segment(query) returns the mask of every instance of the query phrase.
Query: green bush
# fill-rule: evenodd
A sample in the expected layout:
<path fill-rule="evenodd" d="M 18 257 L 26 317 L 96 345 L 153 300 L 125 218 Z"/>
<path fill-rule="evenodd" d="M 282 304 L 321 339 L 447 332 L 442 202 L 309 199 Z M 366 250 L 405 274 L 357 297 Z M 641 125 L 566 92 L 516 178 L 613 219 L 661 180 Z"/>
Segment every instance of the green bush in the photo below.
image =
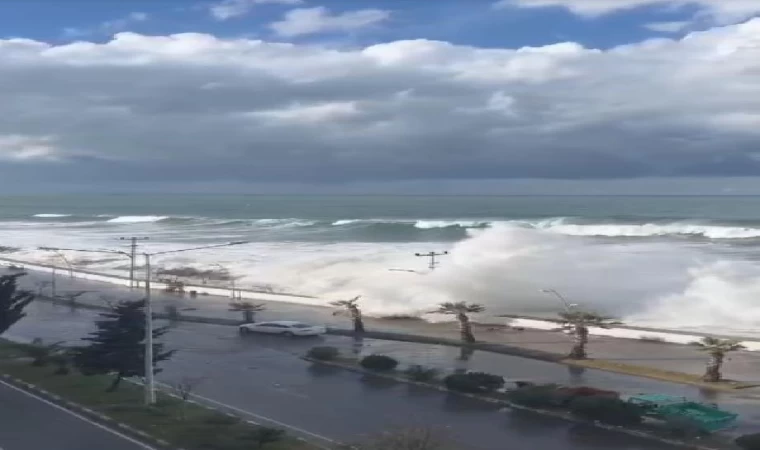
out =
<path fill-rule="evenodd" d="M 735 442 L 741 449 L 746 450 L 760 450 L 760 433 L 755 433 L 741 436 L 736 439 Z"/>
<path fill-rule="evenodd" d="M 433 368 L 429 368 L 421 365 L 411 365 L 404 371 L 404 375 L 408 378 L 414 381 L 425 382 L 429 382 L 433 381 L 438 378 L 439 373 L 438 369 Z"/>
<path fill-rule="evenodd" d="M 576 416 L 589 420 L 597 421 L 612 425 L 625 426 L 636 425 L 642 422 L 643 410 L 638 406 L 626 402 L 619 399 L 611 398 L 607 396 L 585 396 L 574 398 L 568 405 L 569 410 Z"/>
<path fill-rule="evenodd" d="M 457 373 L 449 375 L 444 378 L 444 383 L 447 388 L 454 391 L 469 393 L 486 393 L 493 392 L 503 387 L 505 382 L 502 376 L 489 374 L 481 372 L 468 372 L 466 373 Z"/>
<path fill-rule="evenodd" d="M 338 357 L 340 352 L 336 347 L 328 346 L 318 346 L 310 349 L 307 353 L 307 357 L 318 360 L 323 361 L 329 361 L 334 360 Z"/>
<path fill-rule="evenodd" d="M 549 384 L 545 385 L 524 386 L 506 393 L 507 400 L 519 405 L 536 408 L 545 408 L 562 406 L 568 402 L 570 398 L 566 396 L 563 392 L 559 390 L 557 385 Z"/>
<path fill-rule="evenodd" d="M 364 357 L 359 364 L 366 369 L 377 371 L 390 371 L 395 369 L 398 365 L 398 361 L 391 357 L 384 355 L 380 355 L 375 354 Z"/>

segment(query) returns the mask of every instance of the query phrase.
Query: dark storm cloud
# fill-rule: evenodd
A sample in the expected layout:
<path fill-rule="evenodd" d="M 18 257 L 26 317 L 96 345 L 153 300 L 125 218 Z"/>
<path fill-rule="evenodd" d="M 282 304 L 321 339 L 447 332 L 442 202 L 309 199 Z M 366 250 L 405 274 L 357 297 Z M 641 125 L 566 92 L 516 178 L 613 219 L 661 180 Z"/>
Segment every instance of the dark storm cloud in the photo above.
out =
<path fill-rule="evenodd" d="M 311 46 L 222 39 L 196 34 L 153 37 L 124 33 L 104 45 L 84 42 L 58 46 L 19 39 L 0 41 L 0 174 L 3 178 L 101 184 L 112 182 L 328 182 L 444 179 L 555 178 L 607 178 L 653 176 L 758 174 L 757 141 L 760 137 L 760 81 L 753 75 L 760 67 L 760 19 L 691 36 L 683 41 L 652 41 L 602 52 L 567 43 L 540 48 L 486 50 L 423 40 L 393 42 L 356 50 L 337 50 Z"/>

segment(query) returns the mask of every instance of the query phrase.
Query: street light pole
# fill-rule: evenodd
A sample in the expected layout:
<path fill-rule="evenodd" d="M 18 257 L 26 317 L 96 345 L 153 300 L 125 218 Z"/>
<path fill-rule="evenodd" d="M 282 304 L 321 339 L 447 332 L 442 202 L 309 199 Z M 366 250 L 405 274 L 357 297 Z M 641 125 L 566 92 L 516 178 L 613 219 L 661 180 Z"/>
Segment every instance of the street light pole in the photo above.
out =
<path fill-rule="evenodd" d="M 148 237 L 136 237 L 119 237 L 120 240 L 130 240 L 130 270 L 129 274 L 130 284 L 130 288 L 133 288 L 135 283 L 135 279 L 134 275 L 137 245 L 137 240 L 141 241 L 148 240 Z"/>
<path fill-rule="evenodd" d="M 249 241 L 235 241 L 222 244 L 211 245 L 159 252 L 151 253 L 143 253 L 145 260 L 145 299 L 146 303 L 145 310 L 145 348 L 144 352 L 145 360 L 145 403 L 149 405 L 154 404 L 156 399 L 155 394 L 155 385 L 153 369 L 153 323 L 151 289 L 150 279 L 151 269 L 151 264 L 150 260 L 151 256 L 214 248 L 245 244 Z"/>
<path fill-rule="evenodd" d="M 145 263 L 145 357 L 144 361 L 145 367 L 145 402 L 148 406 L 154 404 L 156 400 L 155 395 L 154 383 L 153 356 L 153 320 L 151 294 L 151 273 L 150 254 L 144 253 Z"/>
<path fill-rule="evenodd" d="M 541 289 L 540 291 L 544 293 L 551 294 L 557 298 L 563 305 L 566 311 L 567 312 L 571 312 L 571 308 L 572 308 L 578 305 L 576 304 L 572 304 L 567 301 L 565 297 L 560 294 L 559 292 L 554 289 Z"/>
<path fill-rule="evenodd" d="M 435 257 L 439 256 L 448 255 L 448 251 L 437 253 L 432 251 L 427 253 L 415 253 L 415 256 L 420 257 L 426 257 L 430 258 L 429 267 L 431 271 L 435 270 L 439 264 Z"/>

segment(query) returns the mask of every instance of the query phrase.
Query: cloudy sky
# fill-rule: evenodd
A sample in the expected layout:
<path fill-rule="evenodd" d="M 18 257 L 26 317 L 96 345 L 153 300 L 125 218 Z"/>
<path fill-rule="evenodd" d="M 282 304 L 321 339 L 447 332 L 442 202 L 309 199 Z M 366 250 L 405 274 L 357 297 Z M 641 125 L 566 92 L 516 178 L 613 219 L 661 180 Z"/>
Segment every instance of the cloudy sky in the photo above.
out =
<path fill-rule="evenodd" d="M 687 179 L 691 181 L 754 177 L 760 169 L 760 0 L 224 0 L 212 2 L 189 0 L 3 0 L 0 7 L 0 187 L 7 191 L 82 189 L 86 190 L 241 189 L 260 187 L 289 190 L 364 185 L 382 190 L 384 186 L 497 186 L 503 180 L 530 179 L 563 183 L 575 180 Z"/>

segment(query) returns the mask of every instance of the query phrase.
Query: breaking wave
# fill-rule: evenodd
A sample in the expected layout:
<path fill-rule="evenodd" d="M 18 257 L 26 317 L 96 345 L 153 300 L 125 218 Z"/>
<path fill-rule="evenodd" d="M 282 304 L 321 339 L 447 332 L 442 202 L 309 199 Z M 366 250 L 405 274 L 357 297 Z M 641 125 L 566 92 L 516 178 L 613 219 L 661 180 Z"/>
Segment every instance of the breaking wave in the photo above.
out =
<path fill-rule="evenodd" d="M 68 214 L 58 214 L 46 213 L 43 213 L 39 214 L 34 214 L 33 217 L 40 218 L 58 218 L 69 217 L 72 215 Z"/>
<path fill-rule="evenodd" d="M 560 234 L 575 236 L 631 237 L 647 237 L 681 235 L 714 239 L 747 239 L 760 237 L 760 228 L 717 225 L 707 225 L 687 223 L 667 223 L 659 224 L 655 223 L 635 224 L 581 224 L 567 223 L 567 219 L 554 219 L 535 223 L 530 227 Z"/>
<path fill-rule="evenodd" d="M 112 223 L 146 223 L 157 222 L 171 218 L 168 216 L 153 216 L 149 215 L 147 216 L 120 216 L 109 219 L 107 222 Z"/>

